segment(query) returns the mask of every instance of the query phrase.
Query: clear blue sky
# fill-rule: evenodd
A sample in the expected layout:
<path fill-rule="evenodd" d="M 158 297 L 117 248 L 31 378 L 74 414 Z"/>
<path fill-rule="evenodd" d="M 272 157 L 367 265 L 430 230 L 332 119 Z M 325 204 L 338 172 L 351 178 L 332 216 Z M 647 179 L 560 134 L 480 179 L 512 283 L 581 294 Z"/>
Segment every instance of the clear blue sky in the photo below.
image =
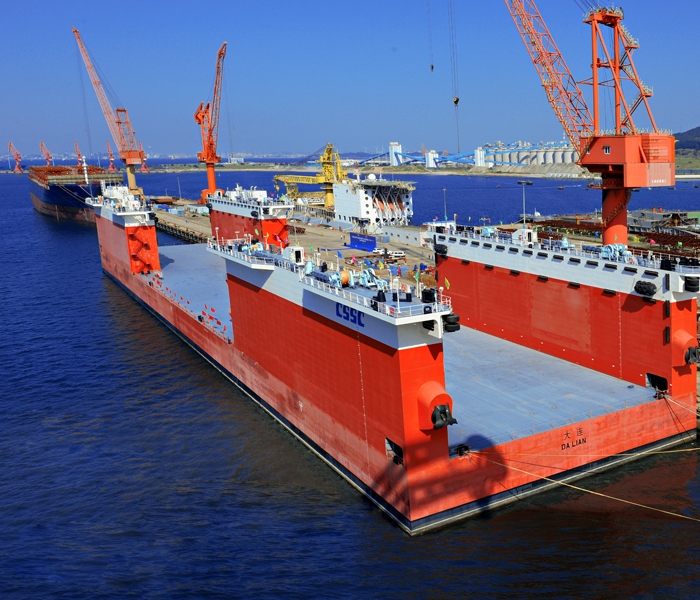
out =
<path fill-rule="evenodd" d="M 0 73 L 1 153 L 10 139 L 24 155 L 37 153 L 42 139 L 54 153 L 72 151 L 75 138 L 87 153 L 87 140 L 78 68 L 83 71 L 93 148 L 103 150 L 109 133 L 84 67 L 78 59 L 71 25 L 79 29 L 88 49 L 129 112 L 133 126 L 148 153 L 194 153 L 200 149 L 199 130 L 192 117 L 197 105 L 211 93 L 217 52 L 223 40 L 229 42 L 225 70 L 227 96 L 222 103 L 218 150 L 229 152 L 227 104 L 234 129 L 233 152 L 311 152 L 331 141 L 342 151 L 370 151 L 396 140 L 409 150 L 426 148 L 457 151 L 448 40 L 447 0 L 431 0 L 434 73 L 430 71 L 426 0 L 283 1 L 271 0 L 244 1 L 62 2 L 4 2 L 0 30 L 2 65 Z M 459 78 L 461 147 L 463 152 L 489 141 L 546 140 L 561 138 L 562 133 L 503 0 L 455 0 Z M 642 43 L 634 58 L 642 80 L 655 88 L 651 106 L 658 125 L 678 132 L 699 126 L 700 68 L 696 44 L 700 2 L 632 0 L 624 3 L 627 27 Z M 574 0 L 537 0 L 539 8 L 576 79 L 590 76 L 590 33 Z"/>

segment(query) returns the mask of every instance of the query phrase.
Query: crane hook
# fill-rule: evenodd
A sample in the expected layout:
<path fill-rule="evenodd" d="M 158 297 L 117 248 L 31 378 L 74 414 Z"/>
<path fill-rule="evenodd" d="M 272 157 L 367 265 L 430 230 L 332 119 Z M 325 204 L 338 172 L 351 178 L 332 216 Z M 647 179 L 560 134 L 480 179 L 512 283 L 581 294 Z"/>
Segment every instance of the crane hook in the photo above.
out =
<path fill-rule="evenodd" d="M 459 98 L 457 97 L 453 97 L 453 101 L 455 106 L 458 106 L 459 100 Z"/>

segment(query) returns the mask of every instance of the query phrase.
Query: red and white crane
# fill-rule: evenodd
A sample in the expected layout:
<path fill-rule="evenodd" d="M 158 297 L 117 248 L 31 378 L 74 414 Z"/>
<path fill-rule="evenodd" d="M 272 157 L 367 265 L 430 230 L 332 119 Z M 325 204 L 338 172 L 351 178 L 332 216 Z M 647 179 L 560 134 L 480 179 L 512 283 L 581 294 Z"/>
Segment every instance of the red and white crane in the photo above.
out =
<path fill-rule="evenodd" d="M 207 102 L 206 107 L 202 101 L 194 115 L 195 121 L 201 126 L 202 142 L 203 150 L 197 154 L 198 161 L 206 164 L 208 184 L 208 189 L 202 190 L 200 203 L 205 204 L 207 195 L 217 191 L 215 170 L 214 165 L 222 160 L 217 154 L 217 143 L 220 101 L 224 61 L 227 43 L 224 42 L 217 54 L 216 75 L 212 103 Z"/>
<path fill-rule="evenodd" d="M 119 158 L 126 164 L 127 179 L 129 188 L 132 193 L 143 194 L 142 190 L 137 187 L 135 177 L 135 166 L 143 163 L 145 156 L 143 151 L 137 143 L 126 109 L 120 107 L 113 111 L 87 51 L 77 29 L 72 29 L 77 41 L 80 51 L 106 120 L 119 154 Z"/>
<path fill-rule="evenodd" d="M 14 146 L 12 142 L 9 142 L 8 150 L 13 156 L 15 160 L 16 164 L 13 172 L 23 172 L 24 170 L 21 165 L 21 156 Z"/>
<path fill-rule="evenodd" d="M 107 170 L 110 172 L 116 172 L 117 170 L 114 164 L 114 157 L 113 153 L 109 144 L 109 142 L 107 139 L 107 145 L 108 155 L 110 163 L 109 167 Z"/>
<path fill-rule="evenodd" d="M 40 144 L 40 151 L 44 156 L 44 157 L 47 162 L 47 166 L 52 166 L 52 156 L 48 149 L 45 145 L 43 141 L 41 141 Z"/>
<path fill-rule="evenodd" d="M 675 183 L 675 142 L 673 136 L 657 128 L 648 103 L 653 91 L 639 79 L 631 54 L 640 46 L 622 23 L 624 14 L 621 8 L 591 7 L 583 21 L 591 26 L 592 40 L 592 78 L 578 83 L 593 86 L 593 111 L 591 115 L 578 84 L 572 76 L 533 0 L 504 0 L 511 14 L 539 74 L 548 99 L 578 155 L 577 163 L 602 177 L 603 204 L 602 209 L 603 243 L 627 243 L 627 208 L 633 188 L 669 186 Z M 600 130 L 600 88 L 614 88 L 615 130 L 605 131 Z M 644 103 L 652 128 L 652 132 L 640 132 L 634 124 L 633 113 Z M 624 81 L 631 82 L 637 93 L 635 100 L 629 104 L 621 88 Z M 609 51 L 604 40 L 601 27 L 612 29 L 613 48 Z M 609 77 L 601 80 L 600 69 L 609 69 Z"/>

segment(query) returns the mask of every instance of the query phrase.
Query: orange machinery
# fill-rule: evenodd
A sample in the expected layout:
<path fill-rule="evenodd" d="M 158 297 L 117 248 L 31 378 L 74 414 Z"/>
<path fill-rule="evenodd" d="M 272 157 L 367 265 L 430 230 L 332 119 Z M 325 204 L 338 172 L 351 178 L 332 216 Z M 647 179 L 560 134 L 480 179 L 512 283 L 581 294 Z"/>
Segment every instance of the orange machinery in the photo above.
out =
<path fill-rule="evenodd" d="M 202 142 L 203 150 L 197 154 L 198 161 L 206 164 L 208 188 L 202 191 L 199 203 L 206 204 L 206 196 L 217 191 L 215 170 L 214 165 L 222 160 L 217 154 L 217 141 L 223 67 L 227 43 L 224 42 L 217 54 L 216 75 L 212 102 L 205 105 L 201 102 L 194 115 L 195 121 L 201 126 Z"/>
<path fill-rule="evenodd" d="M 583 21 L 592 27 L 592 77 L 579 83 L 593 86 L 593 115 L 589 111 L 578 84 L 573 78 L 533 0 L 505 0 L 517 27 L 541 78 L 547 97 L 571 142 L 579 153 L 578 164 L 602 176 L 602 209 L 603 243 L 627 243 L 627 208 L 633 188 L 670 186 L 675 184 L 675 141 L 672 135 L 657 128 L 647 100 L 654 94 L 639 78 L 632 56 L 639 45 L 622 23 L 624 16 L 622 8 L 591 7 Z M 602 87 L 614 88 L 615 130 L 605 131 L 600 130 L 599 93 Z M 633 114 L 643 103 L 651 123 L 651 132 L 642 132 L 633 122 Z M 630 82 L 638 94 L 630 104 L 621 89 L 624 81 Z M 612 29 L 613 47 L 609 51 L 603 38 L 602 27 Z M 601 79 L 600 69 L 609 69 L 609 77 Z"/>

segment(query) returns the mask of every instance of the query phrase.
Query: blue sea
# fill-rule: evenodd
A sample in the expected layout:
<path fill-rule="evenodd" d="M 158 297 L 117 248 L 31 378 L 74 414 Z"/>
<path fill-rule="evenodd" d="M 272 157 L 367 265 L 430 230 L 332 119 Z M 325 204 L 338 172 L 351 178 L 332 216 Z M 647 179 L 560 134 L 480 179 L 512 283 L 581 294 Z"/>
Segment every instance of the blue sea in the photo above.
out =
<path fill-rule="evenodd" d="M 405 534 L 102 273 L 95 227 L 46 217 L 32 209 L 26 176 L 0 175 L 3 324 L 0 333 L 0 597 L 9 599 L 184 598 L 557 598 L 700 598 L 700 523 L 563 488 L 413 539 Z M 656 455 L 580 482 L 583 488 L 700 519 L 700 477 L 696 445 L 687 445 L 689 452 Z M 435 176 L 414 176 L 417 221 L 443 214 L 443 187 L 448 215 L 512 221 L 522 209 L 522 188 L 512 179 Z M 538 180 L 526 189 L 527 211 L 536 208 L 541 214 L 592 211 L 600 206 L 600 194 L 554 180 Z M 634 195 L 634 206 L 699 209 L 700 191 L 682 183 L 675 190 L 643 191 Z M 195 197 L 206 183 L 202 174 L 154 174 L 138 177 L 147 194 L 175 193 L 179 181 L 184 196 Z M 271 187 L 271 174 L 237 172 L 221 175 L 220 186 Z"/>

